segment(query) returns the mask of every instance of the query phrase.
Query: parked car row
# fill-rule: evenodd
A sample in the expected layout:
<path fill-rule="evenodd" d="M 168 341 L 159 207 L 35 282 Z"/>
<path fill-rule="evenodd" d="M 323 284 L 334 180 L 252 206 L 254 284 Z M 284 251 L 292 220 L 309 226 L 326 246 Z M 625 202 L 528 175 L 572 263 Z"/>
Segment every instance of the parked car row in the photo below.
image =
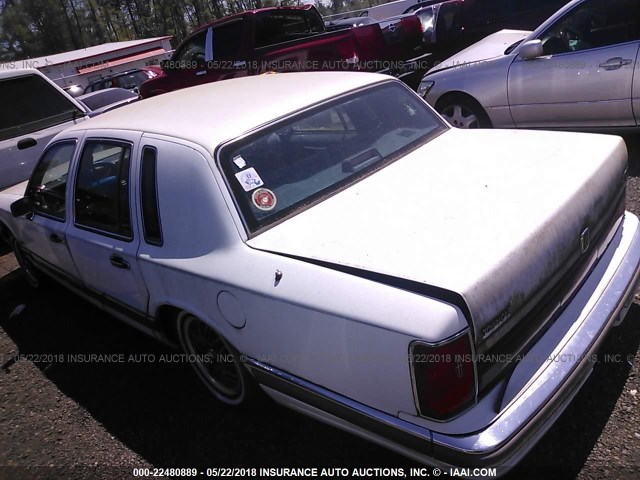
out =
<path fill-rule="evenodd" d="M 308 5 L 304 7 L 283 7 L 252 10 L 218 20 L 192 33 L 177 49 L 171 60 L 164 62 L 162 70 L 150 67 L 107 77 L 89 85 L 81 96 L 79 89 L 70 88 L 64 92 L 37 71 L 6 72 L 1 76 L 0 94 L 11 112 L 5 119 L 4 133 L 0 147 L 0 190 L 27 179 L 42 148 L 52 136 L 71 124 L 137 100 L 138 90 L 146 97 L 198 84 L 273 71 L 328 70 L 344 70 L 361 69 L 386 72 L 401 75 L 418 71 L 413 62 L 399 63 L 420 54 L 422 33 L 420 21 L 414 16 L 381 22 L 354 29 L 328 31 L 314 6 Z"/>
<path fill-rule="evenodd" d="M 417 17 L 411 15 L 391 20 L 341 28 L 327 27 L 314 6 L 307 5 L 303 7 L 276 7 L 251 10 L 217 20 L 193 32 L 177 47 L 171 59 L 162 62 L 163 73 L 143 83 L 140 89 L 141 95 L 146 98 L 178 89 L 200 84 L 274 71 L 281 72 L 355 70 L 390 73 L 401 75 L 417 72 L 416 62 L 425 56 L 422 51 L 422 27 Z"/>
<path fill-rule="evenodd" d="M 542 128 L 636 128 L 640 123 L 640 77 L 637 73 L 640 62 L 640 9 L 636 0 L 574 0 L 548 19 L 534 31 L 503 30 L 454 55 L 429 71 L 417 91 L 452 124 L 461 128 L 496 127 Z"/>
<path fill-rule="evenodd" d="M 162 72 L 159 66 L 150 66 L 131 70 L 116 74 L 107 76 L 98 80 L 93 81 L 85 88 L 83 93 L 85 94 L 108 88 L 123 88 L 139 94 L 139 88 L 141 84 L 150 79 L 154 78 Z"/>
<path fill-rule="evenodd" d="M 411 15 L 418 16 L 422 26 L 425 48 L 430 54 L 426 63 L 433 65 L 483 38 L 504 28 L 519 29 L 533 29 L 561 7 L 569 0 L 432 0 L 416 1 L 398 0 L 377 6 L 341 15 L 328 17 L 327 24 L 332 28 L 338 26 L 366 24 Z"/>
<path fill-rule="evenodd" d="M 518 463 L 560 416 L 591 372 L 594 355 L 610 330 L 624 320 L 640 283 L 640 223 L 625 207 L 627 151 L 620 137 L 579 133 L 500 130 L 464 131 L 459 127 L 501 126 L 498 120 L 534 112 L 537 104 L 512 103 L 520 95 L 536 93 L 558 117 L 556 94 L 592 81 L 603 82 L 638 60 L 637 13 L 630 0 L 597 0 L 574 0 L 534 32 L 504 31 L 490 36 L 427 73 L 417 94 L 393 76 L 358 72 L 304 72 L 259 76 L 225 51 L 251 52 L 254 59 L 362 58 L 365 38 L 387 47 L 407 38 L 378 23 L 328 32 L 314 8 L 286 8 L 254 11 L 208 25 L 188 36 L 159 76 L 144 83 L 140 90 L 149 98 L 89 119 L 88 108 L 66 96 L 48 103 L 43 112 L 70 99 L 74 108 L 58 108 L 26 127 L 7 126 L 7 134 L 50 126 L 61 129 L 43 151 L 28 180 L 0 192 L 0 235 L 11 245 L 28 282 L 37 289 L 54 279 L 134 327 L 188 354 L 197 375 L 216 399 L 231 406 L 258 401 L 262 393 L 287 406 L 433 466 L 501 466 L 500 475 Z M 588 52 L 598 67 L 554 68 L 542 89 L 534 66 Z M 610 112 L 627 103 L 638 108 L 638 86 L 629 79 L 630 98 L 614 99 Z M 222 63 L 246 72 L 223 82 Z M 458 98 L 458 104 L 442 106 L 446 98 Z M 472 91 L 490 92 L 473 99 Z"/>

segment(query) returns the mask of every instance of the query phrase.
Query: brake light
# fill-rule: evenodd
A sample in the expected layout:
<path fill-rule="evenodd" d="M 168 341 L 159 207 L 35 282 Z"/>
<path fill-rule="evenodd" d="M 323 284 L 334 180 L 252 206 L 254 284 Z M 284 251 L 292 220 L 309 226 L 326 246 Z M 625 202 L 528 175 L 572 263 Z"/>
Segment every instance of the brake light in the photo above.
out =
<path fill-rule="evenodd" d="M 467 331 L 443 343 L 437 344 L 432 344 L 421 342 L 413 342 L 410 347 L 410 357 L 416 402 L 421 416 L 439 420 L 444 420 L 456 414 L 473 402 L 476 394 L 476 384 L 475 371 L 470 336 Z"/>
<path fill-rule="evenodd" d="M 359 62 L 359 58 L 354 45 L 350 42 L 343 42 L 338 44 L 337 48 L 338 50 L 338 54 L 344 63 L 347 70 L 356 67 Z"/>
<path fill-rule="evenodd" d="M 404 32 L 404 35 L 408 42 L 412 42 L 414 38 L 415 40 L 420 39 L 423 35 L 423 26 L 421 20 L 415 15 L 411 15 L 411 16 L 400 19 L 400 25 Z"/>

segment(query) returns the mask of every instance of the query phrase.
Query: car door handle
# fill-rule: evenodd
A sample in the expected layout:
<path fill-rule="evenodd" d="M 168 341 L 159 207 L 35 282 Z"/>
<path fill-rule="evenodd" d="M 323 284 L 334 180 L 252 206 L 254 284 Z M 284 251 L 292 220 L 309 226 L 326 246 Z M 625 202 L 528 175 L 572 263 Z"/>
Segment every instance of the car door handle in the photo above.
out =
<path fill-rule="evenodd" d="M 125 269 L 130 269 L 130 266 L 128 262 L 124 260 L 121 256 L 114 254 L 110 256 L 110 261 L 112 265 L 118 268 Z"/>
<path fill-rule="evenodd" d="M 29 137 L 28 138 L 24 138 L 18 141 L 17 146 L 18 150 L 22 150 L 33 147 L 33 146 L 37 145 L 37 140 L 33 138 Z"/>
<path fill-rule="evenodd" d="M 607 60 L 599 65 L 599 67 L 604 69 L 608 71 L 612 70 L 616 70 L 624 66 L 630 65 L 633 61 L 630 59 L 624 59 L 621 57 L 615 57 Z"/>
<path fill-rule="evenodd" d="M 53 243 L 61 244 L 64 243 L 64 236 L 61 236 L 55 233 L 52 233 L 49 238 Z"/>

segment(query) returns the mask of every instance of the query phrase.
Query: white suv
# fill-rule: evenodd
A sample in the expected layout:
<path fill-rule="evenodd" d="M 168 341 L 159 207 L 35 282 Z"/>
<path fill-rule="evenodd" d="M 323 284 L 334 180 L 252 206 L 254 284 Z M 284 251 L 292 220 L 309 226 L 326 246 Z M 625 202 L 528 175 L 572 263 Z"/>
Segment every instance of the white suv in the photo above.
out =
<path fill-rule="evenodd" d="M 0 70 L 0 102 L 3 112 L 0 118 L 0 190 L 28 179 L 45 146 L 57 133 L 74 124 L 88 118 L 89 110 L 70 96 L 36 69 Z"/>

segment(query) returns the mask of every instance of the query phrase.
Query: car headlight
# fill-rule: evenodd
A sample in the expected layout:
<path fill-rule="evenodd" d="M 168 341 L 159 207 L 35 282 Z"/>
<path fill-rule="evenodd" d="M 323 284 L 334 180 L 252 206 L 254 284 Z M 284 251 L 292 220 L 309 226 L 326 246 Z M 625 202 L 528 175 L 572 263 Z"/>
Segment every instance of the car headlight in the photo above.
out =
<path fill-rule="evenodd" d="M 436 83 L 433 81 L 427 81 L 423 80 L 419 85 L 417 91 L 418 95 L 420 95 L 424 99 L 434 85 Z"/>

